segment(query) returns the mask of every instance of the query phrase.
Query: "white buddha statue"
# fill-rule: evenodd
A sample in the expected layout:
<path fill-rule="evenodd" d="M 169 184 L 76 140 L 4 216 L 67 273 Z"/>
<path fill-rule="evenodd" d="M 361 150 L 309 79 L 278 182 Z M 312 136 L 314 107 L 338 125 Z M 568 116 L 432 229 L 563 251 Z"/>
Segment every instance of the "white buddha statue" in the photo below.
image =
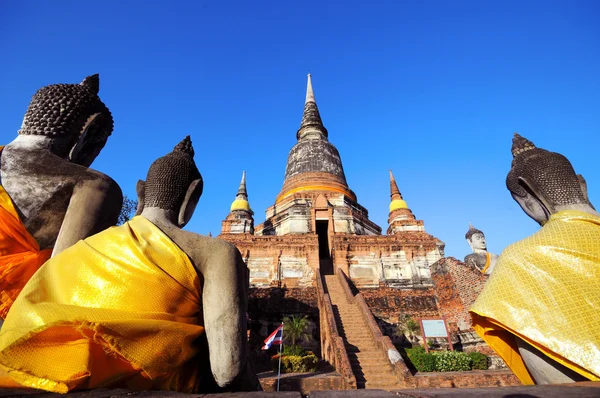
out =
<path fill-rule="evenodd" d="M 484 274 L 489 275 L 493 270 L 498 259 L 498 255 L 488 252 L 486 244 L 485 236 L 483 232 L 475 228 L 470 223 L 469 229 L 465 236 L 466 239 L 473 252 L 465 257 L 464 261 L 466 264 L 474 267 Z"/>

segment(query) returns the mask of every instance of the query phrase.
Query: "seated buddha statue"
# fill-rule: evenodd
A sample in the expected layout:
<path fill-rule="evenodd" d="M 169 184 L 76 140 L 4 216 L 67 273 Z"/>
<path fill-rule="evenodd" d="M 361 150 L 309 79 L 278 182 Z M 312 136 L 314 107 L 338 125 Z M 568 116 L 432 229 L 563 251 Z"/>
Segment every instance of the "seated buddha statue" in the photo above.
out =
<path fill-rule="evenodd" d="M 492 272 L 498 259 L 498 255 L 488 252 L 484 233 L 470 225 L 465 237 L 473 252 L 464 258 L 464 262 L 468 265 L 474 267 L 482 273 L 488 275 Z"/>
<path fill-rule="evenodd" d="M 30 277 L 51 255 L 59 253 L 76 242 L 115 224 L 121 207 L 122 195 L 120 188 L 110 177 L 88 168 L 105 144 L 113 129 L 113 120 L 110 112 L 98 96 L 99 86 L 98 74 L 85 78 L 81 84 L 57 84 L 44 87 L 37 91 L 31 101 L 16 139 L 0 149 L 0 318 L 4 318 L 17 295 Z"/>
<path fill-rule="evenodd" d="M 524 384 L 550 384 L 587 380 L 600 381 L 600 325 L 598 314 L 600 306 L 600 285 L 598 281 L 600 266 L 600 217 L 588 199 L 586 182 L 581 175 L 577 175 L 568 159 L 562 155 L 536 147 L 531 141 L 515 134 L 512 147 L 513 161 L 506 182 L 511 195 L 527 215 L 541 225 L 541 229 L 534 234 L 507 247 L 500 255 L 494 271 L 470 311 L 473 319 L 473 328 L 503 359 Z"/>
<path fill-rule="evenodd" d="M 203 189 L 202 178 L 193 159 L 194 152 L 189 135 L 168 154 L 152 163 L 145 182 L 138 182 L 138 215 L 123 225 L 110 228 L 77 243 L 48 260 L 31 279 L 16 300 L 0 334 L 0 386 L 22 386 L 63 393 L 73 390 L 100 388 L 162 389 L 193 393 L 228 390 L 243 391 L 260 389 L 260 384 L 247 359 L 246 318 L 248 291 L 247 269 L 238 250 L 227 242 L 180 229 L 190 220 Z"/>

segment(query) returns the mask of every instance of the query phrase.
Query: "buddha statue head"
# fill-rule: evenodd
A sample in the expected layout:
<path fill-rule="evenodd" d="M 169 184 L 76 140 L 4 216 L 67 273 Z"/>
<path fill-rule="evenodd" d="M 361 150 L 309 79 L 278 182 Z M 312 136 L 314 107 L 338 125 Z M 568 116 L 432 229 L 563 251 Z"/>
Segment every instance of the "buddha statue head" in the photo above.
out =
<path fill-rule="evenodd" d="M 465 264 L 474 267 L 481 272 L 488 275 L 493 271 L 498 257 L 496 254 L 488 252 L 485 236 L 483 232 L 469 224 L 469 229 L 465 235 L 466 240 L 473 252 L 464 257 Z"/>
<path fill-rule="evenodd" d="M 511 168 L 507 176 L 506 185 L 511 194 L 527 215 L 542 225 L 555 213 L 562 210 L 578 210 L 597 214 L 588 199 L 586 182 L 581 175 L 577 175 L 568 159 L 564 155 L 538 148 L 530 141 L 515 132 L 513 140 L 512 149 L 513 158 Z"/>
<path fill-rule="evenodd" d="M 192 216 L 203 190 L 203 181 L 194 161 L 194 151 L 189 134 L 168 154 L 154 161 L 150 167 L 145 182 L 140 180 L 137 187 L 138 195 L 138 205 L 137 214 L 156 208 L 166 214 L 170 214 L 171 222 L 182 228 L 188 223 Z"/>
<path fill-rule="evenodd" d="M 56 84 L 43 87 L 35 93 L 26 112 L 21 128 L 18 132 L 20 137 L 29 137 L 33 140 L 43 138 L 50 143 L 50 149 L 55 155 L 86 167 L 90 165 L 104 146 L 113 129 L 113 121 L 111 113 L 98 96 L 99 88 L 99 74 L 86 77 L 80 84 Z"/>
<path fill-rule="evenodd" d="M 482 231 L 475 228 L 470 223 L 469 228 L 465 236 L 467 241 L 473 252 L 482 251 L 486 251 L 487 249 L 485 237 L 484 233 Z"/>

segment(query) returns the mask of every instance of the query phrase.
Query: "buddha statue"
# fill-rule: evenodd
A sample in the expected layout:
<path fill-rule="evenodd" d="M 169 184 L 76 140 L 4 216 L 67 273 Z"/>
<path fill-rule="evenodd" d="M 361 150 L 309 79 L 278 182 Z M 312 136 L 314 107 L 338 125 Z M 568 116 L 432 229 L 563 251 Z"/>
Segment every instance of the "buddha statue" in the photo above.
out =
<path fill-rule="evenodd" d="M 202 178 L 193 159 L 194 152 L 189 135 L 168 154 L 152 163 L 145 182 L 138 182 L 138 215 L 123 225 L 111 228 L 79 242 L 48 260 L 27 284 L 15 302 L 0 333 L 0 369 L 4 370 L 0 386 L 16 385 L 63 393 L 76 389 L 107 388 L 161 389 L 193 393 L 202 392 L 260 390 L 260 384 L 247 359 L 246 316 L 248 292 L 247 268 L 238 250 L 231 243 L 182 230 L 191 217 L 203 190 Z"/>
<path fill-rule="evenodd" d="M 487 249 L 485 237 L 483 232 L 475 228 L 470 224 L 467 232 L 465 236 L 466 239 L 473 252 L 464 258 L 464 262 L 468 265 L 474 267 L 482 273 L 488 275 L 492 272 L 497 261 L 498 255 L 488 252 Z"/>
<path fill-rule="evenodd" d="M 513 159 L 506 183 L 512 196 L 526 214 L 542 226 L 535 234 L 509 246 L 500 255 L 493 273 L 471 309 L 474 329 L 503 359 L 524 384 L 550 384 L 587 380 L 600 381 L 600 324 L 598 320 L 598 309 L 600 305 L 600 286 L 597 281 L 600 267 L 600 216 L 589 201 L 586 183 L 581 175 L 577 175 L 568 159 L 562 155 L 536 147 L 531 141 L 515 133 L 512 149 Z"/>
<path fill-rule="evenodd" d="M 99 86 L 98 74 L 85 78 L 81 84 L 57 84 L 44 87 L 37 91 L 30 102 L 17 138 L 0 150 L 0 220 L 0 247 L 0 319 L 5 317 L 12 303 L 28 279 L 51 255 L 59 253 L 75 243 L 116 223 L 122 202 L 121 188 L 109 177 L 89 167 L 105 144 L 113 129 L 113 120 L 110 112 L 98 96 Z"/>

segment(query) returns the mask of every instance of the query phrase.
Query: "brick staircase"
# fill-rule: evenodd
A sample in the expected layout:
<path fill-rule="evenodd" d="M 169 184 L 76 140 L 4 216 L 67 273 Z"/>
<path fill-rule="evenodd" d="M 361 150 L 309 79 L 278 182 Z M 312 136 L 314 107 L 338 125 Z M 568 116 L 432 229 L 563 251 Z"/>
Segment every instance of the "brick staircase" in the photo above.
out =
<path fill-rule="evenodd" d="M 397 381 L 388 359 L 382 351 L 378 349 L 357 305 L 349 301 L 336 275 L 324 275 L 325 288 L 331 299 L 336 324 L 339 332 L 344 341 L 350 363 L 357 382 L 357 388 L 393 389 L 398 388 Z"/>

